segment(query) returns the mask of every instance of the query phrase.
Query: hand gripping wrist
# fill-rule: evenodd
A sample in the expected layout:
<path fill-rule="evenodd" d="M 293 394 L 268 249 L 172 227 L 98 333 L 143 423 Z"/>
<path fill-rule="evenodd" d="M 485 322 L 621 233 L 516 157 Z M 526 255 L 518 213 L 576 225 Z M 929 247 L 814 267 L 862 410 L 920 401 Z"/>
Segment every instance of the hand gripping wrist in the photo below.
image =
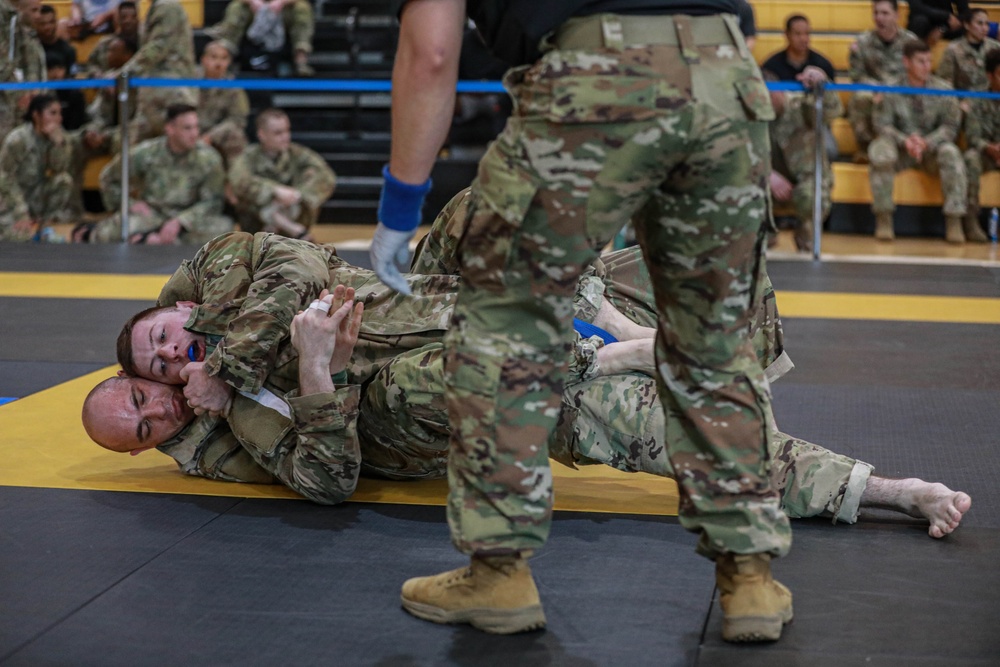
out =
<path fill-rule="evenodd" d="M 432 182 L 429 178 L 423 184 L 417 185 L 408 184 L 398 180 L 391 174 L 386 164 L 382 171 L 384 182 L 379 205 L 378 218 L 388 229 L 407 232 L 416 229 L 420 222 L 421 216 L 421 209 L 426 195 L 431 188 Z"/>

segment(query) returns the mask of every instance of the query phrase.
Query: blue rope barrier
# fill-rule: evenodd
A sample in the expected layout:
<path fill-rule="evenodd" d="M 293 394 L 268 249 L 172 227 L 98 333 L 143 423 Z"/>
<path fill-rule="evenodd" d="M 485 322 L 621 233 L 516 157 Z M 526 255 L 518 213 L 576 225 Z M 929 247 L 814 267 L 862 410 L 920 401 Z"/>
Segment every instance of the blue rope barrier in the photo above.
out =
<path fill-rule="evenodd" d="M 391 80 L 335 79 L 320 80 L 312 79 L 231 79 L 216 80 L 200 79 L 145 78 L 128 79 L 130 87 L 137 88 L 147 87 L 160 88 L 182 87 L 205 88 L 239 88 L 247 90 L 334 92 L 362 93 L 367 92 L 391 92 Z M 827 83 L 826 89 L 838 91 L 884 93 L 910 95 L 951 96 L 970 98 L 1000 99 L 1000 94 L 986 91 L 948 90 L 908 87 L 896 87 L 880 85 Z M 75 89 L 111 87 L 115 85 L 115 79 L 90 79 L 42 82 L 0 83 L 0 90 Z M 506 93 L 505 89 L 500 81 L 458 81 L 456 89 L 458 93 Z M 804 92 L 806 87 L 797 82 L 767 82 L 768 90 Z"/>

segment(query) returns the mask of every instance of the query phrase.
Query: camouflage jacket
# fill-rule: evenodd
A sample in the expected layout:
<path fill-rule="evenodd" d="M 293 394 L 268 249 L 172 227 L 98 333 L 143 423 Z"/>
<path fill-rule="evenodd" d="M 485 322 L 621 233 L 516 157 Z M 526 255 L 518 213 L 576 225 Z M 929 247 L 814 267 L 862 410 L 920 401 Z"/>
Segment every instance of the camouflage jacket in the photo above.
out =
<path fill-rule="evenodd" d="M 6 0 L 0 0 L 0 75 L 0 82 L 35 81 L 45 81 L 47 77 L 44 50 L 33 29 L 25 25 L 22 18 Z M 26 92 L 22 90 L 6 91 L 7 100 L 12 104 Z M 13 32 L 13 44 L 10 43 Z"/>
<path fill-rule="evenodd" d="M 0 176 L 5 184 L 5 200 L 2 205 L 16 220 L 28 217 L 35 191 L 46 181 L 59 174 L 70 172 L 73 164 L 74 144 L 78 139 L 75 134 L 64 132 L 62 144 L 57 144 L 36 133 L 32 124 L 24 123 L 16 128 L 6 137 L 0 150 Z"/>
<path fill-rule="evenodd" d="M 198 115 L 199 127 L 202 134 L 222 125 L 226 124 L 241 132 L 245 132 L 250 109 L 248 96 L 244 90 L 239 88 L 199 88 Z M 198 66 L 196 77 L 204 78 L 202 70 Z"/>
<path fill-rule="evenodd" d="M 361 452 L 356 429 L 360 387 L 348 386 L 329 392 L 302 397 L 291 391 L 274 409 L 238 393 L 227 421 L 207 416 L 199 417 L 179 434 L 156 448 L 175 459 L 182 471 L 188 474 L 225 481 L 257 483 L 281 483 L 308 499 L 321 504 L 334 504 L 344 501 L 354 492 L 361 467 Z"/>
<path fill-rule="evenodd" d="M 177 0 L 153 0 L 145 20 L 142 44 L 137 52 L 122 69 L 135 77 L 156 77 L 189 78 L 194 76 L 195 66 L 192 29 L 187 14 Z"/>
<path fill-rule="evenodd" d="M 849 52 L 849 77 L 855 83 L 878 84 L 885 83 L 902 75 L 904 71 L 902 57 L 904 44 L 909 40 L 918 38 L 911 32 L 900 27 L 894 40 L 887 45 L 878 36 L 874 30 L 862 33 L 851 46 Z"/>
<path fill-rule="evenodd" d="M 974 149 L 981 153 L 987 145 L 1000 142 L 1000 100 L 994 99 L 984 99 L 978 98 L 972 100 L 972 107 L 966 118 L 966 137 L 969 147 Z"/>
<path fill-rule="evenodd" d="M 909 96 L 889 94 L 884 96 L 880 102 L 876 104 L 873 116 L 873 125 L 878 135 L 890 137 L 898 146 L 902 146 L 911 134 L 918 134 L 926 140 L 929 148 L 935 149 L 944 142 L 955 142 L 958 134 L 961 118 L 958 98 L 947 96 L 914 95 Z M 932 89 L 950 90 L 951 86 L 940 78 L 930 76 L 925 87 Z M 909 85 L 905 77 L 892 81 L 890 85 L 901 86 Z"/>
<path fill-rule="evenodd" d="M 169 150 L 166 137 L 159 137 L 142 142 L 129 152 L 130 196 L 146 203 L 155 211 L 168 218 L 178 218 L 186 230 L 203 217 L 222 214 L 225 176 L 220 156 L 212 147 L 199 143 L 189 152 L 178 155 Z M 101 170 L 100 181 L 103 201 L 108 210 L 118 209 L 121 195 L 120 154 Z"/>
<path fill-rule="evenodd" d="M 286 152 L 273 159 L 266 155 L 258 143 L 248 147 L 233 163 L 229 172 L 229 180 L 236 196 L 244 207 L 259 208 L 271 203 L 276 185 L 290 186 L 300 191 L 307 206 L 314 210 L 319 208 L 331 195 L 335 186 L 335 175 L 323 158 L 309 148 L 293 143 Z"/>
<path fill-rule="evenodd" d="M 986 73 L 984 68 L 986 54 L 991 50 L 1000 48 L 1000 42 L 987 37 L 977 50 L 967 39 L 963 38 L 956 39 L 950 43 L 943 53 L 939 62 L 936 74 L 957 90 L 984 90 L 987 85 Z"/>

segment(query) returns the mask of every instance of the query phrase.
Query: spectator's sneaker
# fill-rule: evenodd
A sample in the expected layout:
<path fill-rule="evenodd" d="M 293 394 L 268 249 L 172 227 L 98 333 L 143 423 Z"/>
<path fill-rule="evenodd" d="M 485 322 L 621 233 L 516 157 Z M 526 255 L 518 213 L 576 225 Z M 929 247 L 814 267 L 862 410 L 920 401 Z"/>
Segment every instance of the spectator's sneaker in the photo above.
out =
<path fill-rule="evenodd" d="M 519 555 L 498 557 L 472 557 L 469 566 L 434 576 L 409 579 L 403 584 L 401 598 L 403 609 L 420 618 L 442 624 L 466 623 L 486 632 L 496 634 L 510 634 L 544 628 L 546 621 L 535 583 L 526 560 Z"/>
<path fill-rule="evenodd" d="M 724 613 L 722 633 L 723 640 L 731 642 L 748 642 L 775 641 L 780 638 L 783 626 L 793 619 L 792 596 L 787 588 L 772 578 L 770 568 L 770 554 L 727 554 L 716 559 L 716 580 L 720 595 L 720 605 Z"/>

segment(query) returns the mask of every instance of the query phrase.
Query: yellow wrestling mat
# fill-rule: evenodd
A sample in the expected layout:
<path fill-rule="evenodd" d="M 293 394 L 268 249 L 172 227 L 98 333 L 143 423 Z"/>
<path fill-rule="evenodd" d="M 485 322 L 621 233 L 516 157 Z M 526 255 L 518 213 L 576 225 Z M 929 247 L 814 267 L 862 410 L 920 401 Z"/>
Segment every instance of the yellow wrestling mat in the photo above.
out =
<path fill-rule="evenodd" d="M 294 493 L 281 485 L 256 485 L 213 481 L 182 474 L 171 458 L 152 450 L 135 457 L 103 450 L 89 440 L 80 422 L 80 410 L 87 393 L 101 380 L 114 374 L 118 366 L 103 369 L 0 407 L 0 459 L 5 463 L 0 469 L 0 485 L 9 486 L 221 496 L 247 498 L 300 498 Z M 674 481 L 642 473 L 629 474 L 598 465 L 576 470 L 552 464 L 557 510 L 676 516 L 678 499 Z M 445 506 L 447 480 L 397 482 L 362 479 L 352 501 Z"/>

